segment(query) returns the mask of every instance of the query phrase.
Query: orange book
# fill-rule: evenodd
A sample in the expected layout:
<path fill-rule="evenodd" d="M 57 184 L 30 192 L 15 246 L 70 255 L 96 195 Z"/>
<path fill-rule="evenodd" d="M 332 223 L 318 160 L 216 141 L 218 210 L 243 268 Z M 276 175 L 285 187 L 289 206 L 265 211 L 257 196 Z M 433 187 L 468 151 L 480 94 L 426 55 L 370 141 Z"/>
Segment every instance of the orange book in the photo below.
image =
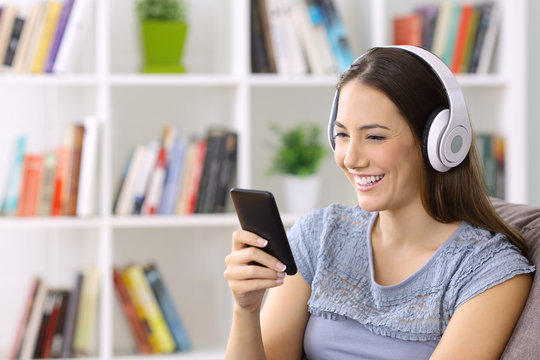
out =
<path fill-rule="evenodd" d="M 468 4 L 464 4 L 462 8 L 462 12 L 455 43 L 454 56 L 451 65 L 451 69 L 453 73 L 457 73 L 460 71 L 461 67 L 465 60 L 465 55 L 467 44 L 467 40 L 469 33 L 472 21 L 472 14 L 474 9 L 472 5 Z"/>
<path fill-rule="evenodd" d="M 422 16 L 417 13 L 408 15 L 395 17 L 393 21 L 394 31 L 394 45 L 409 45 L 422 46 L 422 29 L 423 25 Z"/>
<path fill-rule="evenodd" d="M 43 175 L 43 169 L 44 157 L 40 154 L 28 154 L 24 156 L 23 165 L 23 171 L 21 192 L 17 214 L 20 216 L 35 216 L 37 213 L 39 195 L 41 188 L 41 183 Z"/>

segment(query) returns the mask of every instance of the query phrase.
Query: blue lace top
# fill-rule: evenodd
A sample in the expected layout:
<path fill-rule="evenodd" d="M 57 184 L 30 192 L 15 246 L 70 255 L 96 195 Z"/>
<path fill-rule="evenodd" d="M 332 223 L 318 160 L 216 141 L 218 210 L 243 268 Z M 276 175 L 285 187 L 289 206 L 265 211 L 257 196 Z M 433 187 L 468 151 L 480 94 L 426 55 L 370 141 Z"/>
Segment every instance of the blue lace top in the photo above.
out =
<path fill-rule="evenodd" d="M 311 286 L 312 293 L 308 303 L 310 315 L 332 320 L 356 320 L 372 333 L 402 340 L 421 341 L 439 341 L 455 310 L 462 304 L 476 295 L 518 274 L 533 272 L 534 268 L 512 243 L 502 234 L 495 234 L 463 222 L 458 229 L 431 257 L 419 270 L 402 282 L 391 286 L 380 286 L 374 281 L 371 254 L 371 229 L 377 214 L 364 211 L 358 206 L 350 207 L 334 204 L 326 208 L 317 210 L 302 217 L 287 233 L 301 275 Z"/>

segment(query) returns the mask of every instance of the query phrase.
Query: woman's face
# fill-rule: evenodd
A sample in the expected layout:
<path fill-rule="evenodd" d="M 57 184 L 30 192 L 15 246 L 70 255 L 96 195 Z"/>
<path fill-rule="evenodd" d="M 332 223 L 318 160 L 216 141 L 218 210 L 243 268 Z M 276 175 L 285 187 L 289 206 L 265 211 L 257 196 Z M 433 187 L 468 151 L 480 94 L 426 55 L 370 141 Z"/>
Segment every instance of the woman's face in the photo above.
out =
<path fill-rule="evenodd" d="M 336 143 L 334 155 L 335 161 L 343 170 L 355 189 L 360 207 L 366 211 L 398 210 L 420 200 L 420 174 L 423 165 L 419 150 L 408 124 L 395 105 L 384 93 L 375 88 L 353 80 L 345 84 L 340 91 L 338 112 L 335 124 Z"/>

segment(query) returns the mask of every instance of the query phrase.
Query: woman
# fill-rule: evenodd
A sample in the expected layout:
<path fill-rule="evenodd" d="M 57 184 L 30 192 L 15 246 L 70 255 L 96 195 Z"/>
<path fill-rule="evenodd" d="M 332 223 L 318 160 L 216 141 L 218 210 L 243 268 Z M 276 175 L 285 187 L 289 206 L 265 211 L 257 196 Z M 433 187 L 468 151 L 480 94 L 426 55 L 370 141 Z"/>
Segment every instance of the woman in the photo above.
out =
<path fill-rule="evenodd" d="M 356 190 L 358 206 L 350 207 L 335 204 L 303 216 L 287 234 L 300 272 L 285 280 L 284 265 L 260 249 L 266 245 L 266 241 L 249 232 L 237 231 L 233 234 L 233 249 L 226 259 L 227 267 L 225 274 L 235 299 L 233 319 L 226 359 L 300 359 L 303 355 L 310 359 L 494 359 L 500 356 L 525 304 L 531 284 L 531 273 L 534 269 L 520 251 L 526 252 L 522 237 L 499 218 L 486 196 L 473 143 L 462 163 L 442 173 L 433 168 L 423 148 L 424 130 L 432 112 L 449 107 L 447 94 L 431 65 L 410 52 L 397 48 L 374 48 L 358 59 L 342 76 L 337 86 L 338 99 L 333 130 L 334 158 Z M 270 289 L 265 300 L 265 306 L 261 306 L 266 289 Z M 266 267 L 251 265 L 254 260 Z"/>

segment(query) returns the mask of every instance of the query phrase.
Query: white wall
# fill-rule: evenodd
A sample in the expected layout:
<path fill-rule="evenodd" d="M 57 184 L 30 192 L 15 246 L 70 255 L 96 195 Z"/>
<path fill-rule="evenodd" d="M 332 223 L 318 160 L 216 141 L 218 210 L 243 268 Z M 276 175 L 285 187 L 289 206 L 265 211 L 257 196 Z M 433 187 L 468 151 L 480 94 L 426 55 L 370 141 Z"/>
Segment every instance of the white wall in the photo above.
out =
<path fill-rule="evenodd" d="M 529 0 L 528 3 L 528 51 L 528 75 L 527 79 L 528 83 L 528 121 L 529 167 L 528 190 L 529 204 L 540 205 L 540 163 L 537 155 L 540 154 L 540 142 L 538 138 L 540 134 L 540 70 L 537 65 L 540 64 L 540 26 L 538 22 L 538 15 L 540 15 L 540 2 L 536 0 Z"/>

